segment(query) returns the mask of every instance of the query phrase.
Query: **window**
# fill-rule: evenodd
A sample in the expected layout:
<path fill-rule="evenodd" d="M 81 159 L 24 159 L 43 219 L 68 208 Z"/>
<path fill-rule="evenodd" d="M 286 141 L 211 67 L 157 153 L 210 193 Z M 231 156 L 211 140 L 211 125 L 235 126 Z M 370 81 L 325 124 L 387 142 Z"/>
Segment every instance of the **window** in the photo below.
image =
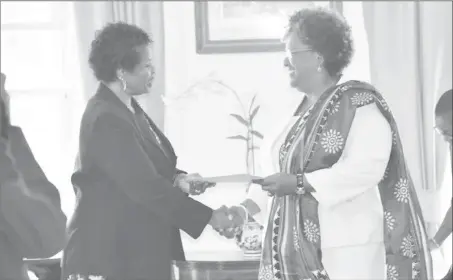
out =
<path fill-rule="evenodd" d="M 72 56 L 69 52 L 70 40 L 70 12 L 69 4 L 65 2 L 37 2 L 1 1 L 1 70 L 6 76 L 6 89 L 11 99 L 11 121 L 22 128 L 37 160 L 48 177 L 59 189 L 62 203 L 62 208 L 69 217 L 72 213 L 74 206 L 74 195 L 70 180 L 74 157 L 69 143 L 73 142 L 72 112 L 70 103 L 71 87 L 69 81 L 68 65 Z"/>

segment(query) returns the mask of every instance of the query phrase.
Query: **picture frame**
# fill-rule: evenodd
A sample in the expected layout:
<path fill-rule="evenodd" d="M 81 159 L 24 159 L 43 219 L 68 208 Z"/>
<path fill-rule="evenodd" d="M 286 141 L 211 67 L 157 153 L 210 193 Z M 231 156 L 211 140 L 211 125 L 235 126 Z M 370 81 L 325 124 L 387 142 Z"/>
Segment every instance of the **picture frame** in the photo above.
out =
<path fill-rule="evenodd" d="M 305 5 L 324 6 L 335 10 L 341 14 L 342 12 L 342 1 L 256 1 L 194 1 L 195 23 L 196 49 L 197 54 L 216 54 L 284 51 L 284 45 L 281 41 L 281 34 L 287 19 L 287 14 L 283 15 L 282 12 L 290 11 L 299 9 Z"/>

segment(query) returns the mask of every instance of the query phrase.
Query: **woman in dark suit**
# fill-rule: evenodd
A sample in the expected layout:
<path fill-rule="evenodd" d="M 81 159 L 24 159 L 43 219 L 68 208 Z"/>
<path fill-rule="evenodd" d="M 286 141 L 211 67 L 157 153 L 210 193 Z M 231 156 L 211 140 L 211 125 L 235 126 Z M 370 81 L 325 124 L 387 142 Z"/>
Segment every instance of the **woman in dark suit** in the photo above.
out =
<path fill-rule="evenodd" d="M 62 265 L 63 279 L 154 280 L 167 280 L 171 278 L 171 260 L 184 260 L 184 255 L 179 229 L 183 230 L 196 239 L 208 224 L 217 229 L 236 225 L 229 218 L 225 207 L 213 210 L 188 196 L 191 183 L 202 180 L 199 176 L 189 175 L 176 168 L 176 156 L 169 141 L 135 101 L 134 96 L 148 92 L 153 80 L 154 70 L 148 48 L 152 41 L 141 28 L 124 23 L 113 23 L 103 28 L 92 42 L 89 63 L 100 84 L 96 94 L 89 100 L 81 122 L 78 167 L 72 178 L 77 198 L 75 213 L 68 229 L 69 240 L 64 252 Z M 201 184 L 200 193 L 208 184 Z"/>

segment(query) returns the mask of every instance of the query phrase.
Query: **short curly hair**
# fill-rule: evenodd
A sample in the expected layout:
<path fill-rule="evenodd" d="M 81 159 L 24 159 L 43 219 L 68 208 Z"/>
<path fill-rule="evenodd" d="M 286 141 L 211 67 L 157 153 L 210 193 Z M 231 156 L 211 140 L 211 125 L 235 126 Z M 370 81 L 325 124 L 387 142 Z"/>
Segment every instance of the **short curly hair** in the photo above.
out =
<path fill-rule="evenodd" d="M 107 82 L 112 82 L 117 78 L 116 71 L 120 68 L 130 71 L 134 70 L 140 59 L 139 55 L 136 48 L 142 46 L 152 43 L 152 40 L 146 32 L 137 26 L 121 22 L 109 23 L 104 28 L 97 32 L 95 38 L 92 42 L 89 57 L 89 64 L 94 73 L 95 77 L 100 81 Z"/>
<path fill-rule="evenodd" d="M 310 46 L 323 57 L 324 61 L 323 65 L 330 76 L 338 76 L 350 63 L 354 50 L 351 32 L 351 28 L 342 16 L 333 11 L 320 7 L 313 7 L 311 8 L 305 8 L 297 11 L 289 17 L 288 32 L 296 32 L 298 37 L 305 44 Z"/>

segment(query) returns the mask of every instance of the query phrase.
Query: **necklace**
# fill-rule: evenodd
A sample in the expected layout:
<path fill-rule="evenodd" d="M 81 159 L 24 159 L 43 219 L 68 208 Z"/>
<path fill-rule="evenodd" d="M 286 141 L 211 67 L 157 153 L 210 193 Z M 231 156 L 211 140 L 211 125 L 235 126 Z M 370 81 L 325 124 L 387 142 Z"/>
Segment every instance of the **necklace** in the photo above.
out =
<path fill-rule="evenodd" d="M 161 142 L 160 138 L 157 133 L 154 129 L 152 124 L 150 120 L 146 115 L 141 107 L 138 103 L 133 97 L 131 100 L 131 106 L 134 110 L 135 111 L 134 114 L 139 118 L 144 118 L 145 121 L 157 142 L 160 146 L 162 146 L 162 142 Z"/>
<path fill-rule="evenodd" d="M 162 143 L 160 139 L 160 138 L 157 133 L 153 128 L 153 127 L 149 121 L 148 118 L 145 117 L 147 123 L 157 142 L 160 145 L 162 145 Z"/>

